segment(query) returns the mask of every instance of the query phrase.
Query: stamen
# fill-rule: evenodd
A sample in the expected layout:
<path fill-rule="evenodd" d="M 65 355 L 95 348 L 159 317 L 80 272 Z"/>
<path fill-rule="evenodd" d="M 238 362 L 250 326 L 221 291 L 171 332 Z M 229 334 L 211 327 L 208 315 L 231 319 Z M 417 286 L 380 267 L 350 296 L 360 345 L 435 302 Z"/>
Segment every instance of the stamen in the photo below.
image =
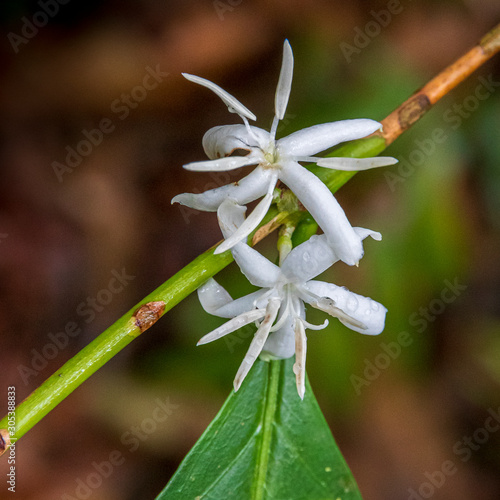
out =
<path fill-rule="evenodd" d="M 323 297 L 316 301 L 311 303 L 312 306 L 329 314 L 334 317 L 340 319 L 348 324 L 361 329 L 367 330 L 368 328 L 365 324 L 350 316 L 342 310 L 335 306 L 335 301 L 327 297 Z"/>
<path fill-rule="evenodd" d="M 275 114 L 273 121 L 270 132 L 270 134 L 272 141 L 275 141 L 275 137 L 276 135 L 277 129 L 279 122 L 280 119 Z"/>
<path fill-rule="evenodd" d="M 295 325 L 295 363 L 293 367 L 293 370 L 296 375 L 296 384 L 298 393 L 301 399 L 304 399 L 305 389 L 305 368 L 307 345 L 307 338 L 305 334 L 304 323 L 298 318 Z"/>
<path fill-rule="evenodd" d="M 298 162 L 309 162 L 316 163 L 320 160 L 322 160 L 322 158 L 311 156 L 293 156 L 293 160 L 297 161 Z"/>
<path fill-rule="evenodd" d="M 312 324 L 308 322 L 305 320 L 301 320 L 306 328 L 312 330 L 321 330 L 327 327 L 329 323 L 329 320 L 327 319 L 322 323 L 324 324 L 316 325 Z"/>
<path fill-rule="evenodd" d="M 290 288 L 286 287 L 286 294 L 285 299 L 286 301 L 285 308 L 280 318 L 272 327 L 270 331 L 274 332 L 280 329 L 284 324 L 290 314 L 290 296 L 289 289 Z"/>
<path fill-rule="evenodd" d="M 270 331 L 270 327 L 276 318 L 280 305 L 281 300 L 271 298 L 267 306 L 265 313 L 265 317 L 255 335 L 235 377 L 234 386 L 235 391 L 237 391 L 262 350 Z"/>

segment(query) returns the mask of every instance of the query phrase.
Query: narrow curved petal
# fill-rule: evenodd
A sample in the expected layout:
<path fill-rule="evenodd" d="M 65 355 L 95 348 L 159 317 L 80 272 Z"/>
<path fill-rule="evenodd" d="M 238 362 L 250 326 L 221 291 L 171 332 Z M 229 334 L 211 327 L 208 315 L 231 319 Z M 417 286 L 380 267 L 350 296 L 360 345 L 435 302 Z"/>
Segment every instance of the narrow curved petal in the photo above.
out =
<path fill-rule="evenodd" d="M 270 330 L 273 323 L 276 318 L 280 305 L 280 299 L 271 299 L 267 305 L 264 319 L 260 325 L 240 366 L 234 381 L 234 390 L 237 391 L 257 358 L 260 354 L 266 342 Z"/>
<path fill-rule="evenodd" d="M 213 253 L 218 254 L 228 250 L 248 236 L 258 225 L 262 220 L 269 209 L 273 198 L 273 191 L 277 181 L 277 175 L 273 173 L 268 186 L 267 193 L 241 225 L 235 232 L 220 245 L 217 248 Z M 239 204 L 244 204 L 242 203 L 237 200 Z"/>
<path fill-rule="evenodd" d="M 240 328 L 263 318 L 266 313 L 264 309 L 255 309 L 244 313 L 228 321 L 208 334 L 203 337 L 198 341 L 197 345 L 202 345 L 216 340 L 239 329 Z"/>
<path fill-rule="evenodd" d="M 347 171 L 361 171 L 379 167 L 392 165 L 398 162 L 398 160 L 392 157 L 354 158 L 333 157 L 329 158 L 324 158 L 320 159 L 316 162 L 318 166 L 333 169 Z"/>
<path fill-rule="evenodd" d="M 239 267 L 242 272 L 253 285 L 265 288 L 273 288 L 281 275 L 280 268 L 271 262 L 258 252 L 243 242 L 234 245 L 231 250 L 234 258 Z M 246 208 L 236 204 L 232 199 L 228 199 L 221 204 L 218 213 L 219 224 L 225 239 L 227 239 L 239 229 L 245 221 L 244 215 Z"/>
<path fill-rule="evenodd" d="M 233 302 L 233 300 L 229 293 L 216 281 L 212 277 L 205 283 L 199 287 L 197 291 L 200 302 L 204 310 L 210 314 L 217 315 L 217 310 L 221 307 L 229 303 Z"/>
<path fill-rule="evenodd" d="M 256 286 L 264 288 L 270 288 L 274 287 L 281 276 L 281 271 L 279 267 L 271 262 L 257 251 L 252 248 L 245 243 L 241 242 L 233 246 L 231 250 L 234 258 L 240 269 L 250 283 Z"/>
<path fill-rule="evenodd" d="M 380 232 L 377 232 L 369 229 L 358 227 L 354 227 L 355 232 L 360 236 L 362 240 L 369 236 L 373 239 L 377 241 L 381 241 L 382 240 L 382 236 Z"/>
<path fill-rule="evenodd" d="M 246 206 L 239 205 L 236 201 L 230 198 L 228 198 L 222 202 L 218 210 L 218 218 L 219 226 L 225 239 L 229 237 L 242 225 L 245 220 Z"/>
<path fill-rule="evenodd" d="M 271 140 L 269 132 L 257 127 L 237 124 L 235 125 L 226 125 L 213 127 L 206 132 L 203 137 L 202 142 L 205 153 L 211 159 L 215 159 L 227 156 L 236 150 L 243 150 L 252 151 L 256 153 L 255 149 L 268 144 Z"/>
<path fill-rule="evenodd" d="M 369 298 L 351 292 L 344 287 L 340 287 L 329 283 L 318 281 L 310 281 L 304 286 L 314 295 L 320 297 L 325 297 L 333 301 L 332 306 L 343 312 L 349 319 L 343 317 L 339 317 L 340 321 L 352 330 L 369 335 L 377 335 L 381 333 L 384 328 L 387 309 L 379 303 Z M 316 307 L 314 298 L 306 301 L 314 307 Z M 367 328 L 360 328 L 354 325 L 354 322 L 360 323 Z M 329 312 L 327 307 L 321 307 L 325 312 Z M 338 317 L 333 309 L 333 316 Z M 354 321 L 350 321 L 351 317 Z"/>
<path fill-rule="evenodd" d="M 296 156 L 307 156 L 316 154 L 343 142 L 365 137 L 369 135 L 382 127 L 380 123 L 370 119 L 352 119 L 315 125 L 298 131 L 277 141 L 277 147 L 283 155 Z"/>
<path fill-rule="evenodd" d="M 183 165 L 184 169 L 191 171 L 205 172 L 210 171 L 228 171 L 240 168 L 246 166 L 259 163 L 259 159 L 251 156 L 235 156 L 233 157 L 225 157 L 213 160 L 193 162 Z"/>
<path fill-rule="evenodd" d="M 197 291 L 200 302 L 205 311 L 215 316 L 226 318 L 233 318 L 253 309 L 265 307 L 267 300 L 263 303 L 260 299 L 267 294 L 267 299 L 269 299 L 269 295 L 267 290 L 259 290 L 234 300 L 233 300 L 228 292 L 217 282 L 211 277 L 206 283 L 199 287 Z"/>
<path fill-rule="evenodd" d="M 294 62 L 292 49 L 288 40 L 284 40 L 283 57 L 281 69 L 275 97 L 275 115 L 280 121 L 284 118 L 290 94 L 293 75 L 293 68 Z"/>
<path fill-rule="evenodd" d="M 239 298 L 222 306 L 215 311 L 214 315 L 226 318 L 232 318 L 244 313 L 253 309 L 261 309 L 266 307 L 269 298 L 268 289 L 262 289 Z M 272 296 L 276 296 L 273 293 Z"/>
<path fill-rule="evenodd" d="M 228 197 L 233 198 L 239 205 L 244 205 L 261 197 L 267 192 L 269 184 L 273 177 L 273 173 L 269 170 L 267 170 L 257 167 L 251 173 L 244 177 L 239 181 L 217 188 L 209 190 L 199 194 L 191 193 L 183 193 L 176 196 L 172 199 L 171 203 L 179 203 L 194 209 L 204 211 L 215 212 L 223 201 Z"/>
<path fill-rule="evenodd" d="M 307 346 L 307 339 L 302 321 L 298 320 L 295 324 L 295 362 L 293 366 L 293 370 L 296 376 L 296 385 L 299 396 L 303 401 L 305 393 L 305 378 L 306 374 L 305 369 Z"/>
<path fill-rule="evenodd" d="M 242 104 L 237 99 L 217 85 L 206 79 L 186 73 L 181 74 L 188 80 L 203 86 L 209 89 L 219 96 L 227 106 L 230 112 L 233 112 L 252 120 L 256 120 L 256 116 Z"/>
<path fill-rule="evenodd" d="M 296 162 L 289 161 L 280 171 L 280 178 L 295 194 L 323 230 L 333 250 L 340 260 L 350 265 L 355 265 L 363 257 L 363 249 L 361 239 L 354 230 L 347 218 L 344 211 L 328 188 L 313 174 Z"/>

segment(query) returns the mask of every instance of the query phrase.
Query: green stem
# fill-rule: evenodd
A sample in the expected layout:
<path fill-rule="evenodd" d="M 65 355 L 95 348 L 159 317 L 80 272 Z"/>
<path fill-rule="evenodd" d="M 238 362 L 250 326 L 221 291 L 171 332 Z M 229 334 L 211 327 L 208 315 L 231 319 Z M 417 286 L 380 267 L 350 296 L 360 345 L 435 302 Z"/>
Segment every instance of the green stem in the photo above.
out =
<path fill-rule="evenodd" d="M 19 439 L 91 375 L 142 333 L 135 314 L 144 304 L 163 302 L 163 307 L 155 320 L 173 307 L 198 287 L 211 276 L 220 271 L 233 260 L 230 251 L 220 255 L 214 255 L 212 248 L 190 263 L 135 306 L 61 367 L 16 408 L 16 434 L 12 438 Z M 4 428 L 8 425 L 6 416 L 0 423 L 0 428 Z M 146 327 L 152 326 L 153 322 Z"/>
<path fill-rule="evenodd" d="M 163 303 L 160 311 L 152 322 L 143 327 L 143 331 L 212 276 L 219 272 L 233 260 L 229 251 L 221 255 L 213 255 L 213 248 L 202 254 L 136 305 L 88 345 L 67 362 L 21 403 L 16 407 L 16 434 L 11 436 L 13 441 L 19 439 L 97 370 L 126 346 L 141 333 L 135 314 L 142 305 L 153 303 Z M 380 137 L 373 137 L 352 142 L 333 153 L 337 156 L 354 156 L 361 157 L 378 155 L 384 148 L 386 142 Z M 355 174 L 353 172 L 343 172 L 320 168 L 314 172 L 334 192 Z M 277 215 L 277 210 L 272 208 L 262 223 L 264 225 Z M 7 428 L 7 416 L 0 421 L 0 429 Z"/>

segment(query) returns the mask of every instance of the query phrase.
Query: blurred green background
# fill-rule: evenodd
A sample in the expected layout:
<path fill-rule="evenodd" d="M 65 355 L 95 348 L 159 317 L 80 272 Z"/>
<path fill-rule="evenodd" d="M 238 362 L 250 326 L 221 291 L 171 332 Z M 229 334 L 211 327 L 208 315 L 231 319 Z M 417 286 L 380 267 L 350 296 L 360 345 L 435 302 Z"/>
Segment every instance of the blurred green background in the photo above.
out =
<path fill-rule="evenodd" d="M 182 71 L 210 78 L 239 99 L 258 116 L 257 126 L 270 127 L 284 37 L 290 40 L 295 56 L 295 75 L 287 114 L 278 132 L 280 136 L 317 123 L 352 118 L 382 119 L 416 90 L 463 53 L 500 20 L 500 5 L 495 0 L 441 1 L 207 1 L 71 2 L 66 4 L 4 1 L 1 6 L 0 145 L 0 284 L 1 366 L 0 410 L 6 412 L 8 386 L 15 386 L 18 402 L 135 303 L 221 238 L 214 214 L 196 214 L 169 204 L 175 194 L 214 187 L 227 179 L 182 170 L 183 163 L 204 159 L 201 137 L 212 126 L 239 122 L 212 93 L 181 78 Z M 312 387 L 366 499 L 387 500 L 407 498 L 412 494 L 439 499 L 499 499 L 500 437 L 489 415 L 499 412 L 500 360 L 500 61 L 498 56 L 460 85 L 385 152 L 400 159 L 399 165 L 358 174 L 336 194 L 353 224 L 382 232 L 382 242 L 367 241 L 359 269 L 337 264 L 323 278 L 383 303 L 389 309 L 385 330 L 379 337 L 363 337 L 332 320 L 327 330 L 309 332 L 307 368 Z M 24 437 L 17 446 L 17 498 L 44 500 L 73 497 L 109 500 L 154 498 L 222 405 L 249 342 L 248 330 L 197 349 L 196 341 L 223 321 L 204 312 L 193 294 L 91 378 Z M 106 118 L 112 127 L 73 170 L 56 175 L 53 162 L 64 163 L 69 148 L 76 148 Z M 72 320 L 83 330 L 45 364 L 32 365 L 51 338 Z M 253 290 L 233 264 L 216 277 L 236 297 Z M 113 270 L 133 276 L 120 293 L 106 293 Z M 96 470 L 114 454 L 120 458 L 107 477 Z M 158 399 L 172 409 L 166 421 L 156 421 Z M 257 248 L 275 259 L 274 235 Z M 436 474 L 448 460 L 455 466 L 451 475 Z M 323 322 L 322 314 L 310 311 L 309 322 Z M 87 299 L 97 300 L 91 320 Z M 7 472 L 6 460 L 0 460 L 1 475 Z M 155 69 L 158 79 L 143 79 Z"/>

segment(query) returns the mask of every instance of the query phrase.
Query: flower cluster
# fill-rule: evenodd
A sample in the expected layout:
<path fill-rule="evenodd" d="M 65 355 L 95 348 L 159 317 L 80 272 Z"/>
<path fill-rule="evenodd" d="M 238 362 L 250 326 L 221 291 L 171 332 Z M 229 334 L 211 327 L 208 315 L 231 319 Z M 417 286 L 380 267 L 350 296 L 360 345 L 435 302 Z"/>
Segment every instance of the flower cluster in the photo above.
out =
<path fill-rule="evenodd" d="M 329 189 L 312 173 L 298 162 L 310 162 L 326 168 L 357 171 L 375 167 L 394 164 L 397 160 L 390 157 L 362 158 L 323 158 L 312 156 L 343 142 L 366 137 L 381 128 L 380 123 L 369 119 L 355 119 L 315 125 L 276 140 L 276 133 L 279 122 L 284 117 L 290 93 L 293 69 L 293 55 L 289 42 L 285 41 L 282 65 L 275 97 L 275 114 L 270 133 L 249 124 L 249 120 L 255 120 L 256 116 L 235 98 L 214 83 L 194 75 L 184 74 L 187 79 L 208 88 L 221 98 L 230 111 L 239 115 L 244 124 L 217 126 L 207 131 L 203 138 L 203 147 L 210 160 L 190 163 L 183 167 L 194 171 L 226 171 L 255 164 L 255 170 L 237 182 L 198 194 L 182 193 L 171 200 L 199 210 L 216 212 L 225 241 L 214 252 L 231 251 L 236 262 L 247 279 L 261 290 L 235 300 L 212 278 L 197 291 L 201 304 L 207 312 L 230 320 L 201 339 L 198 344 L 210 342 L 251 323 L 257 324 L 257 330 L 234 381 L 234 389 L 238 389 L 256 359 L 262 352 L 277 359 L 289 358 L 295 354 L 294 368 L 299 396 L 304 398 L 305 384 L 306 329 L 320 329 L 326 327 L 328 320 L 321 325 L 313 325 L 305 320 L 305 303 L 338 319 L 352 330 L 369 335 L 378 335 L 384 328 L 386 309 L 379 303 L 332 284 L 312 279 L 340 260 L 349 265 L 357 265 L 363 254 L 362 240 L 368 236 L 380 241 L 382 235 L 367 229 L 352 227 L 343 210 Z M 312 215 L 323 231 L 291 250 L 278 267 L 245 243 L 248 235 L 257 228 L 272 203 L 274 190 L 279 180 L 286 185 Z M 263 197 L 246 219 L 246 204 Z"/>

